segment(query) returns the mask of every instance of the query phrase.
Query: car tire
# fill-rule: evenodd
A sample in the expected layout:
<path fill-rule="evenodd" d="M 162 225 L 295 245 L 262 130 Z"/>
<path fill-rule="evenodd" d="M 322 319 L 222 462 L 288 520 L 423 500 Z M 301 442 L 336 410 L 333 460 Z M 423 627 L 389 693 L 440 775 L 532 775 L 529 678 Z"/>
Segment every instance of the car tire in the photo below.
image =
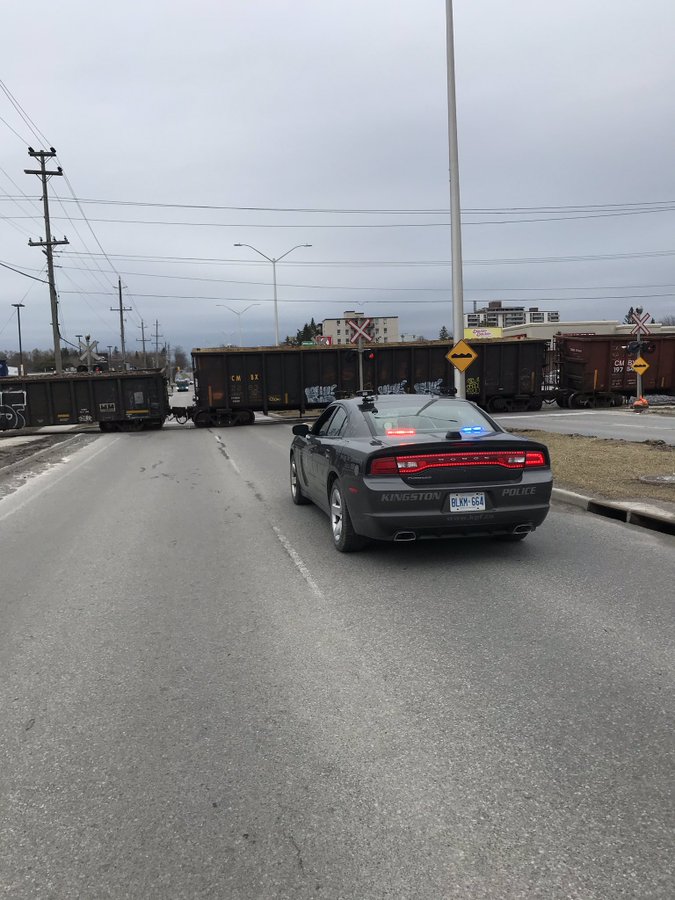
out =
<path fill-rule="evenodd" d="M 294 505 L 308 505 L 311 501 L 306 496 L 301 489 L 294 455 L 292 455 L 290 461 L 290 481 L 291 495 Z"/>
<path fill-rule="evenodd" d="M 341 552 L 354 552 L 360 550 L 364 547 L 366 540 L 354 531 L 351 519 L 339 481 L 335 479 L 330 488 L 330 519 L 333 542 L 336 549 Z"/>

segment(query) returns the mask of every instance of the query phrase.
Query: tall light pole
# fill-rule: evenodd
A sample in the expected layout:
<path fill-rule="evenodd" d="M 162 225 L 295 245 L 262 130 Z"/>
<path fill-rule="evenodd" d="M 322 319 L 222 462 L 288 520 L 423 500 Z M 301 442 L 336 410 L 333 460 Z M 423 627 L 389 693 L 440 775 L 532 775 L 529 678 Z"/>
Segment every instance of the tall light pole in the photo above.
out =
<path fill-rule="evenodd" d="M 239 345 L 240 349 L 243 345 L 242 340 L 241 317 L 246 311 L 255 306 L 259 306 L 261 303 L 252 303 L 240 311 L 234 309 L 225 304 L 216 304 L 217 306 L 222 307 L 227 309 L 238 317 L 238 325 Z"/>
<path fill-rule="evenodd" d="M 448 126 L 450 177 L 452 292 L 453 300 L 453 339 L 455 344 L 463 338 L 464 327 L 463 271 L 460 212 L 459 165 L 457 130 L 457 111 L 456 106 L 453 13 L 452 0 L 446 0 L 446 31 Z M 465 374 L 455 368 L 455 385 L 458 397 L 466 398 Z"/>
<path fill-rule="evenodd" d="M 277 258 L 271 258 L 256 248 L 249 244 L 243 243 L 235 243 L 234 247 L 247 247 L 257 253 L 272 264 L 273 268 L 274 309 L 275 323 L 275 340 L 276 346 L 280 346 L 277 294 L 276 263 L 287 256 L 296 249 L 301 248 L 307 248 L 313 246 L 310 244 L 304 244 L 296 245 Z"/>
<path fill-rule="evenodd" d="M 19 303 L 10 304 L 17 309 L 18 334 L 19 352 L 19 375 L 23 376 L 24 373 L 23 368 L 22 337 L 21 333 L 20 310 L 21 308 L 25 308 L 25 304 L 19 302 Z"/>

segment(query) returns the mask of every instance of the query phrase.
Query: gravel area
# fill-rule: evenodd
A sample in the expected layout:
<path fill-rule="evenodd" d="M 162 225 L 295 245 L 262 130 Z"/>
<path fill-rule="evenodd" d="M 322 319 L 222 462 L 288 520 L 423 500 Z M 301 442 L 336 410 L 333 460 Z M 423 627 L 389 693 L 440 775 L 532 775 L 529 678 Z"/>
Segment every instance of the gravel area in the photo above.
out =
<path fill-rule="evenodd" d="M 517 433 L 545 443 L 550 450 L 555 486 L 572 490 L 598 498 L 621 500 L 654 500 L 675 503 L 675 484 L 647 484 L 639 480 L 642 475 L 675 475 L 675 448 L 661 441 L 646 441 L 637 443 L 577 435 L 569 435 L 539 431 L 512 430 Z"/>

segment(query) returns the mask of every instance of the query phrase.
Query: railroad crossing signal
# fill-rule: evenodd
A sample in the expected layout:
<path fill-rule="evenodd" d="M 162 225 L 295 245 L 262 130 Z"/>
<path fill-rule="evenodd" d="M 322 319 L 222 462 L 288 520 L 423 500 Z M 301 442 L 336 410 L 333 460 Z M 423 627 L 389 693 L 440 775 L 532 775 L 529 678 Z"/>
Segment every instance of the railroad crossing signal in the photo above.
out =
<path fill-rule="evenodd" d="M 631 330 L 631 333 L 636 334 L 652 334 L 647 324 L 650 317 L 650 313 L 645 313 L 640 316 L 637 312 L 633 312 L 632 319 L 635 324 Z"/>
<path fill-rule="evenodd" d="M 348 320 L 348 325 L 354 331 L 350 338 L 350 343 L 356 343 L 360 340 L 371 341 L 371 336 L 369 332 L 372 321 L 369 317 L 364 319 L 356 320 Z"/>
<path fill-rule="evenodd" d="M 641 357 L 638 357 L 632 364 L 632 369 L 637 373 L 641 375 L 649 368 L 649 363 Z"/>
<path fill-rule="evenodd" d="M 454 345 L 446 355 L 446 359 L 457 369 L 461 372 L 465 371 L 477 357 L 478 355 L 474 349 L 462 339 L 455 345 Z"/>

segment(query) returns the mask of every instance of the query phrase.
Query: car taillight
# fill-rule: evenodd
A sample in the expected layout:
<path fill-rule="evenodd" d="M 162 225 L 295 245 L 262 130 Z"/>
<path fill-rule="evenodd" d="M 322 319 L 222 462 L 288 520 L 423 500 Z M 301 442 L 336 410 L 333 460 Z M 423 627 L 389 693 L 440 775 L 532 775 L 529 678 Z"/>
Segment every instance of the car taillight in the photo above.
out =
<path fill-rule="evenodd" d="M 397 462 L 395 457 L 391 456 L 392 457 L 381 457 L 373 459 L 370 464 L 370 475 L 387 475 L 398 474 Z"/>
<path fill-rule="evenodd" d="M 490 451 L 461 452 L 377 457 L 370 462 L 370 475 L 415 474 L 434 468 L 494 466 L 515 470 L 533 467 L 542 467 L 547 465 L 545 455 L 542 451 L 512 451 Z"/>
<path fill-rule="evenodd" d="M 526 454 L 526 459 L 525 463 L 526 467 L 542 467 L 547 465 L 545 455 L 542 451 L 528 451 Z"/>

